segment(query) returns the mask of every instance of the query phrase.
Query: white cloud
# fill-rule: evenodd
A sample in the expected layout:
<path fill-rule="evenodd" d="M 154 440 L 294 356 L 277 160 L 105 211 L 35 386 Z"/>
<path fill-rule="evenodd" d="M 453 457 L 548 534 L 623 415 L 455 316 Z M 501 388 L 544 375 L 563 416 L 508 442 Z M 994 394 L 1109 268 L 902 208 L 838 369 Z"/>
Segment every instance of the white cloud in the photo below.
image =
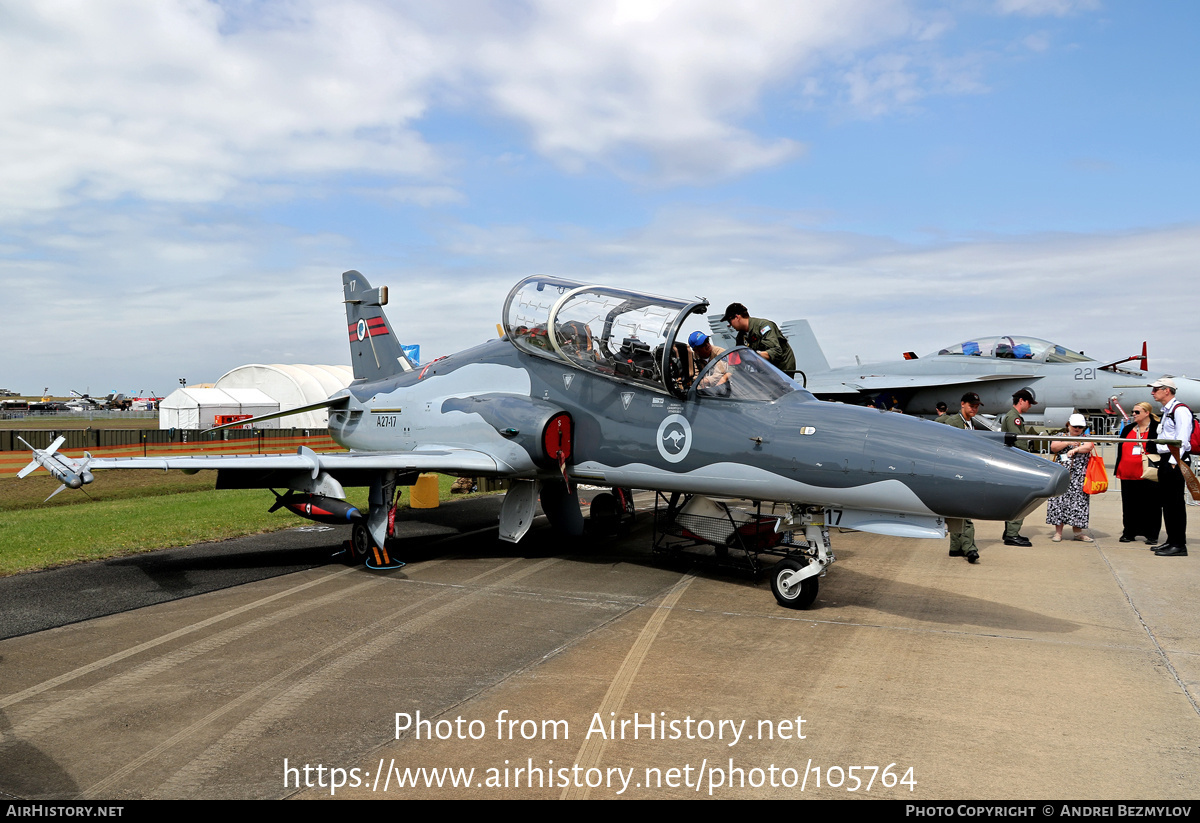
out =
<path fill-rule="evenodd" d="M 1025 16 L 1052 16 L 1063 17 L 1078 11 L 1087 11 L 1096 9 L 1100 6 L 1098 0 L 996 0 L 996 9 L 1003 14 L 1017 14 Z"/>
<path fill-rule="evenodd" d="M 479 51 L 480 81 L 491 104 L 504 114 L 528 125 L 536 148 L 570 169 L 599 164 L 628 177 L 662 183 L 706 181 L 775 165 L 801 153 L 802 143 L 787 137 L 762 137 L 737 124 L 756 111 L 767 91 L 825 63 L 883 41 L 912 34 L 913 19 L 900 2 L 749 2 L 733 4 L 708 0 L 656 4 L 633 16 L 627 4 L 597 1 L 566 4 L 540 1 L 529 24 L 507 37 L 488 40 Z"/>
<path fill-rule="evenodd" d="M 383 176 L 419 202 L 446 202 L 446 163 L 421 133 L 428 115 L 442 111 L 497 114 L 524 127 L 534 148 L 567 169 L 601 168 L 652 184 L 702 183 L 780 164 L 803 152 L 802 135 L 757 133 L 750 125 L 771 93 L 798 86 L 827 88 L 872 115 L 929 93 L 930 54 L 914 62 L 905 47 L 937 38 L 950 24 L 945 13 L 913 14 L 902 0 L 757 0 L 735 4 L 713 0 L 645 3 L 611 0 L 452 3 L 445 6 L 363 0 L 224 4 L 191 0 L 107 0 L 101 3 L 47 0 L 6 6 L 0 39 L 0 220 L 88 201 L 142 200 L 191 204 L 286 194 L 290 186 L 361 174 Z M 933 82 L 934 91 L 954 91 L 953 84 Z"/>
<path fill-rule="evenodd" d="M 11 238 L 27 254 L 8 257 L 3 270 L 3 293 L 25 316 L 0 329 L 0 350 L 21 353 L 6 360 L 4 383 L 29 392 L 51 382 L 58 393 L 85 385 L 126 390 L 141 382 L 163 389 L 181 375 L 196 383 L 245 362 L 346 362 L 339 272 L 353 267 L 392 292 L 389 313 L 405 343 L 419 343 L 429 359 L 494 337 L 503 299 L 517 279 L 539 272 L 682 297 L 705 296 L 718 308 L 736 300 L 775 321 L 808 317 L 832 365 L 897 358 L 906 349 L 923 354 L 972 336 L 1007 333 L 1039 336 L 1108 360 L 1127 356 L 1148 339 L 1152 368 L 1200 376 L 1200 330 L 1163 319 L 1172 316 L 1159 297 L 1167 283 L 1175 303 L 1197 303 L 1200 287 L 1190 275 L 1200 252 L 1200 224 L 1108 235 L 1067 234 L 988 237 L 916 245 L 881 236 L 822 230 L 813 215 L 720 208 L 670 208 L 636 229 L 615 232 L 563 225 L 552 237 L 523 225 L 483 226 L 442 222 L 439 234 L 397 256 L 334 234 L 304 234 L 241 219 L 202 219 L 162 207 L 124 216 L 87 209 Z"/>
<path fill-rule="evenodd" d="M 1050 37 L 1049 33 L 1043 30 L 1032 33 L 1023 38 L 1022 43 L 1031 51 L 1040 53 L 1047 51 L 1050 47 Z"/>
<path fill-rule="evenodd" d="M 460 263 L 453 270 L 436 264 L 422 268 L 421 280 L 440 286 L 429 290 L 425 307 L 432 316 L 454 316 L 466 302 L 468 315 L 495 319 L 506 291 L 522 276 L 538 271 L 683 297 L 705 296 L 718 308 L 736 300 L 777 321 L 809 318 L 833 366 L 853 363 L 856 353 L 865 361 L 895 359 L 906 349 L 924 354 L 975 335 L 1019 334 L 1043 337 L 1100 358 L 1117 359 L 1138 350 L 1143 339 L 1149 340 L 1152 368 L 1200 376 L 1200 331 L 1161 319 L 1168 314 L 1159 297 L 1159 285 L 1170 282 L 1175 301 L 1200 301 L 1200 286 L 1189 275 L 1200 252 L 1200 224 L 1111 235 L 1066 234 L 984 237 L 919 246 L 883 237 L 813 229 L 809 216 L 688 209 L 666 212 L 635 232 L 602 235 L 582 230 L 553 241 L 519 228 L 463 227 L 442 242 Z M 431 328 L 413 330 L 427 352 L 449 353 L 457 342 Z M 471 282 L 470 292 L 452 287 L 465 277 Z"/>
<path fill-rule="evenodd" d="M 435 158 L 410 123 L 425 110 L 423 87 L 440 68 L 436 48 L 401 17 L 364 2 L 294 6 L 305 17 L 285 27 L 221 29 L 228 21 L 217 4 L 184 0 L 148 4 L 136 1 L 49 2 L 7 7 L 0 51 L 0 72 L 6 79 L 0 102 L 0 215 L 60 207 L 87 200 L 109 201 L 127 197 L 166 202 L 209 202 L 239 194 L 247 182 L 355 171 L 419 177 L 436 171 Z"/>

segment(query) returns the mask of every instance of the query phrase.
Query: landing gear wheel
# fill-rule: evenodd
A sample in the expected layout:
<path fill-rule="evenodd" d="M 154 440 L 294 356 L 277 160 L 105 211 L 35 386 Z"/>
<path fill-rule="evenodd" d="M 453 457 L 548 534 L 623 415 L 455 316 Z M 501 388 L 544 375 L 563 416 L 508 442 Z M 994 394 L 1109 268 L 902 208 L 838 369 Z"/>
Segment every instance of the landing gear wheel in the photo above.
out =
<path fill-rule="evenodd" d="M 620 523 L 621 513 L 620 506 L 615 496 L 607 491 L 593 497 L 590 508 L 590 522 L 594 534 L 601 536 L 611 536 L 617 533 Z"/>
<path fill-rule="evenodd" d="M 819 587 L 819 577 L 814 575 L 797 583 L 785 584 L 785 581 L 795 572 L 808 566 L 808 562 L 789 558 L 778 562 L 771 570 L 771 587 L 778 604 L 786 608 L 797 609 L 808 609 L 817 598 Z"/>
<path fill-rule="evenodd" d="M 371 550 L 372 542 L 369 532 L 363 524 L 357 523 L 352 526 L 352 535 L 349 548 L 346 554 L 345 564 L 352 566 L 359 565 L 364 563 Z"/>

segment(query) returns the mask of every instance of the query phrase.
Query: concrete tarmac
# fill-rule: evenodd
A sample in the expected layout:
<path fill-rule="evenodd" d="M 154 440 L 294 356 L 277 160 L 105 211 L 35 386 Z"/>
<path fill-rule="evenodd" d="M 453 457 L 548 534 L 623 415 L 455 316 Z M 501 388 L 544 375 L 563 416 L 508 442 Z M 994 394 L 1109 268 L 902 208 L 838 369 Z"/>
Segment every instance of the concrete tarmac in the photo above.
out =
<path fill-rule="evenodd" d="M 856 797 L 901 799 L 1194 798 L 1200 791 L 1200 632 L 1193 614 L 1200 589 L 1200 542 L 1191 558 L 1157 558 L 1142 543 L 1120 544 L 1120 485 L 1092 500 L 1092 542 L 1051 543 L 1042 509 L 1025 520 L 1033 548 L 1003 547 L 1000 523 L 976 523 L 981 563 L 946 557 L 947 541 L 893 539 L 858 533 L 834 534 L 835 562 L 809 612 L 777 607 L 766 581 L 660 560 L 651 554 L 649 516 L 627 537 L 594 547 L 569 545 L 540 525 L 517 547 L 497 542 L 494 526 L 469 528 L 468 502 L 407 516 L 409 567 L 384 574 L 326 564 L 0 640 L 0 793 L 9 798 L 371 798 Z"/>

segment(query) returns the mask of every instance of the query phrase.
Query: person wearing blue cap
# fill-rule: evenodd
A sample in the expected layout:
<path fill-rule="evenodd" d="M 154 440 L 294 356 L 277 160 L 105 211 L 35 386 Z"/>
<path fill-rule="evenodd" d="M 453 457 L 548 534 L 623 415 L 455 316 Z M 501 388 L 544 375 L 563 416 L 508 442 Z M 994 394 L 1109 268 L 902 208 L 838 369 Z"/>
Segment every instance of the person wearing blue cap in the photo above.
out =
<path fill-rule="evenodd" d="M 695 331 L 688 337 L 688 343 L 693 353 L 693 357 L 696 373 L 699 374 L 710 362 L 719 358 L 724 354 L 726 350 L 712 343 L 710 337 L 701 331 Z M 725 383 L 729 379 L 728 366 L 726 362 L 722 360 L 715 365 L 711 373 L 705 377 L 698 389 L 711 388 L 719 384 Z"/>

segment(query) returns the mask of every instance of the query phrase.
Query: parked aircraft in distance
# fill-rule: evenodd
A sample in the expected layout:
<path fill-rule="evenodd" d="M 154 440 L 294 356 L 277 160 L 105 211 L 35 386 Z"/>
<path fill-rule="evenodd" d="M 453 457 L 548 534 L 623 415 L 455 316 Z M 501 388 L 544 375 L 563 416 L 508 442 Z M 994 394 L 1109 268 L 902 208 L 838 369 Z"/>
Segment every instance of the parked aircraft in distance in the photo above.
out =
<path fill-rule="evenodd" d="M 944 402 L 953 410 L 964 392 L 973 391 L 980 395 L 984 412 L 1002 413 L 1011 406 L 1013 393 L 1028 386 L 1037 400 L 1025 418 L 1030 422 L 1053 427 L 1064 426 L 1071 413 L 1117 413 L 1110 403 L 1114 397 L 1126 410 L 1139 401 L 1153 402 L 1147 385 L 1165 374 L 1148 371 L 1145 343 L 1140 354 L 1106 364 L 1049 341 L 1027 336 L 976 337 L 921 357 L 908 352 L 903 360 L 831 368 L 807 320 L 793 320 L 779 324 L 797 356 L 798 380 L 821 399 L 888 408 L 896 406 L 907 414 L 935 415 L 937 402 Z M 1180 401 L 1200 410 L 1200 381 L 1177 377 Z M 721 346 L 733 341 L 729 328 L 714 315 L 707 319 Z M 1140 370 L 1122 365 L 1137 359 Z"/>
<path fill-rule="evenodd" d="M 217 487 L 282 489 L 276 505 L 321 522 L 351 522 L 353 554 L 377 566 L 391 562 L 385 550 L 395 489 L 415 482 L 420 471 L 505 478 L 511 482 L 498 518 L 500 539 L 516 542 L 529 530 L 537 502 L 556 529 L 575 536 L 584 530 L 577 483 L 791 504 L 776 526 L 795 535 L 770 575 L 774 593 L 783 606 L 808 606 L 817 593 L 817 578 L 831 561 L 829 524 L 899 537 L 945 537 L 946 518 L 1017 519 L 1068 486 L 1064 468 L 1006 445 L 1002 439 L 864 407 L 824 403 L 748 348 L 732 348 L 697 372 L 686 342 L 690 326 L 698 331 L 708 304 L 544 276 L 526 277 L 511 290 L 501 312 L 504 337 L 418 367 L 407 358 L 383 310 L 388 288 L 373 288 L 360 273 L 342 274 L 354 382 L 313 406 L 262 416 L 259 420 L 328 407 L 330 433 L 349 453 L 316 453 L 303 447 L 291 455 L 90 458 L 74 466 L 61 455 L 34 450 L 36 463 L 53 459 L 52 470 L 69 485 L 90 482 L 92 472 L 115 468 L 218 470 Z M 369 486 L 369 509 L 363 513 L 345 502 L 344 486 Z"/>
<path fill-rule="evenodd" d="M 132 401 L 121 393 L 111 392 L 102 399 L 93 398 L 88 393 L 82 393 L 72 389 L 71 394 L 73 400 L 67 404 L 73 409 L 86 411 L 91 410 L 112 410 L 116 409 L 127 410 L 132 407 Z"/>

